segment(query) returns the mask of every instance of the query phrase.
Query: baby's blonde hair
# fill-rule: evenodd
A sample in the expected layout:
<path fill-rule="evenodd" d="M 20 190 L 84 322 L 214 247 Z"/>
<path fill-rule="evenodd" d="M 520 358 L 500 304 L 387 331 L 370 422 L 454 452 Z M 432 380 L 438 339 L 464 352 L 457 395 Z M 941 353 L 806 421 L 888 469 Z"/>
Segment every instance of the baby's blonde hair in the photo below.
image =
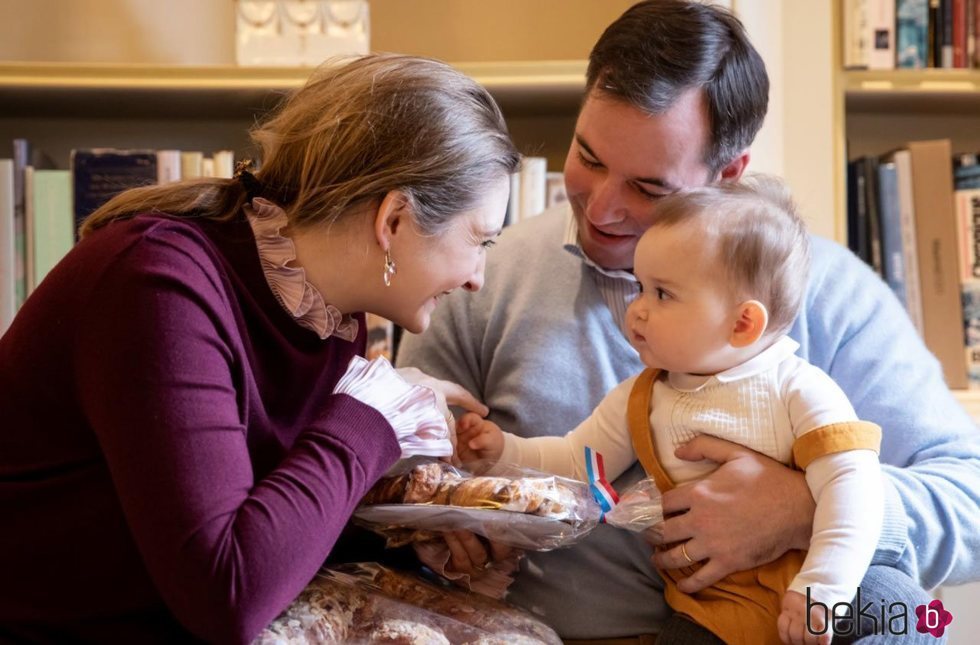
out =
<path fill-rule="evenodd" d="M 692 221 L 697 223 L 709 238 L 717 241 L 719 257 L 736 298 L 758 300 L 767 308 L 769 315 L 768 333 L 784 333 L 792 324 L 799 312 L 807 283 L 810 259 L 809 240 L 805 225 L 785 184 L 777 178 L 766 175 L 752 175 L 737 183 L 724 183 L 682 191 L 666 197 L 658 203 L 656 220 L 651 229 Z"/>

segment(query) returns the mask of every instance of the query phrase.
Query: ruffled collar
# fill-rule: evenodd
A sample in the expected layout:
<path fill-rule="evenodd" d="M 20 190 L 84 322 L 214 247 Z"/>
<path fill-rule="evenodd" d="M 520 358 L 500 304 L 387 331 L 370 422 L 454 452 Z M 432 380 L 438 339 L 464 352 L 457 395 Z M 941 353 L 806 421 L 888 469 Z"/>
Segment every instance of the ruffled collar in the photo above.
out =
<path fill-rule="evenodd" d="M 264 275 L 275 297 L 298 324 L 314 332 L 323 340 L 332 335 L 352 343 L 358 333 L 358 322 L 349 315 L 343 315 L 338 308 L 325 302 L 316 288 L 307 281 L 304 269 L 298 266 L 290 266 L 297 256 L 293 241 L 279 232 L 288 225 L 287 215 L 282 208 L 263 198 L 254 198 L 251 203 L 245 205 L 244 210 L 255 237 L 259 257 Z"/>

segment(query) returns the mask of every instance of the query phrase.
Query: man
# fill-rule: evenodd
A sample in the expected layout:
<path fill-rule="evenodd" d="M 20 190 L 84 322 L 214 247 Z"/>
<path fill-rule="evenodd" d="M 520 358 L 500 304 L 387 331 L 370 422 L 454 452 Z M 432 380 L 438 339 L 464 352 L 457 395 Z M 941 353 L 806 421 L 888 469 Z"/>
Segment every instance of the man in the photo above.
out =
<path fill-rule="evenodd" d="M 428 333 L 403 339 L 398 362 L 462 384 L 491 408 L 490 418 L 507 431 L 526 436 L 566 433 L 587 417 L 609 389 L 643 367 L 622 332 L 625 308 L 638 289 L 630 270 L 638 237 L 656 217 L 658 197 L 686 187 L 739 179 L 748 164 L 750 145 L 764 118 L 769 87 L 764 65 L 736 19 L 722 9 L 684 0 L 655 0 L 636 4 L 606 30 L 591 53 L 584 100 L 564 170 L 570 204 L 507 230 L 488 259 L 486 287 L 476 294 L 455 294 L 435 313 Z M 920 588 L 980 578 L 980 533 L 976 520 L 980 496 L 980 441 L 974 425 L 946 388 L 939 368 L 886 286 L 849 252 L 827 240 L 814 239 L 812 271 L 803 309 L 791 332 L 802 357 L 828 372 L 848 394 L 860 418 L 882 425 L 886 504 L 883 528 L 873 565 L 861 587 L 862 605 L 874 591 L 877 599 L 908 604 L 909 631 L 915 635 L 915 606 L 928 598 Z M 665 521 L 663 543 L 676 545 L 653 556 L 658 564 L 671 569 L 697 561 L 705 564 L 681 589 L 693 593 L 730 573 L 770 561 L 789 549 L 807 547 L 814 507 L 801 474 L 720 440 L 701 436 L 677 452 L 683 459 L 720 461 L 721 467 L 704 481 L 669 492 L 663 499 L 666 512 L 684 512 Z M 628 532 L 602 526 L 574 548 L 529 554 L 507 598 L 543 616 L 566 639 L 634 638 L 639 642 L 658 632 L 669 610 L 662 601 L 662 584 L 649 562 L 650 546 Z M 644 475 L 638 464 L 613 483 L 619 491 Z"/>

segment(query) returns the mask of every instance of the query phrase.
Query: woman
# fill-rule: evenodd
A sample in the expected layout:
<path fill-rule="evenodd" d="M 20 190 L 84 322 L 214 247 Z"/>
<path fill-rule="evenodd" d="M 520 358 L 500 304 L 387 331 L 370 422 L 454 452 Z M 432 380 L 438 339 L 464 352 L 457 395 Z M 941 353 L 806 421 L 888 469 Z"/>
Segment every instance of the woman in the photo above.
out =
<path fill-rule="evenodd" d="M 415 333 L 424 330 L 440 297 L 456 288 L 478 290 L 483 282 L 484 254 L 501 228 L 508 195 L 508 177 L 519 161 L 498 108 L 484 89 L 442 63 L 386 54 L 322 68 L 252 135 L 261 150 L 262 166 L 254 175 L 245 168 L 235 180 L 207 179 L 127 191 L 94 213 L 82 226 L 83 239 L 33 293 L 0 343 L 0 517 L 0 640 L 171 642 L 195 637 L 211 641 L 247 641 L 282 610 L 315 574 L 362 495 L 408 446 L 423 444 L 446 426 L 429 390 L 411 388 L 384 363 L 366 367 L 352 358 L 365 352 L 364 311 L 379 314 Z M 486 412 L 473 398 L 446 383 L 428 380 L 454 404 Z"/>

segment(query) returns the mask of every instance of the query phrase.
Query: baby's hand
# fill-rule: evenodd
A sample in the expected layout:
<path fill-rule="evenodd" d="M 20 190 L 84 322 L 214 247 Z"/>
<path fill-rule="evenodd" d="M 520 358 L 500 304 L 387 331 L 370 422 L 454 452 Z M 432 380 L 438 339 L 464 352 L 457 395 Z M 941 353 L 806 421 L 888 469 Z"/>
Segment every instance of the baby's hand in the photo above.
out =
<path fill-rule="evenodd" d="M 470 412 L 463 415 L 457 423 L 456 428 L 457 443 L 456 448 L 458 458 L 464 463 L 482 460 L 493 462 L 498 461 L 503 451 L 504 442 L 503 431 L 494 423 L 483 418 L 477 414 Z"/>
<path fill-rule="evenodd" d="M 818 606 L 812 607 L 808 628 L 806 612 L 806 598 L 801 594 L 794 591 L 787 591 L 782 600 L 782 610 L 778 620 L 778 629 L 781 640 L 785 643 L 795 645 L 830 645 L 832 637 L 832 630 L 827 628 L 825 634 L 812 633 L 825 631 L 826 624 L 825 619 L 829 618 Z"/>

